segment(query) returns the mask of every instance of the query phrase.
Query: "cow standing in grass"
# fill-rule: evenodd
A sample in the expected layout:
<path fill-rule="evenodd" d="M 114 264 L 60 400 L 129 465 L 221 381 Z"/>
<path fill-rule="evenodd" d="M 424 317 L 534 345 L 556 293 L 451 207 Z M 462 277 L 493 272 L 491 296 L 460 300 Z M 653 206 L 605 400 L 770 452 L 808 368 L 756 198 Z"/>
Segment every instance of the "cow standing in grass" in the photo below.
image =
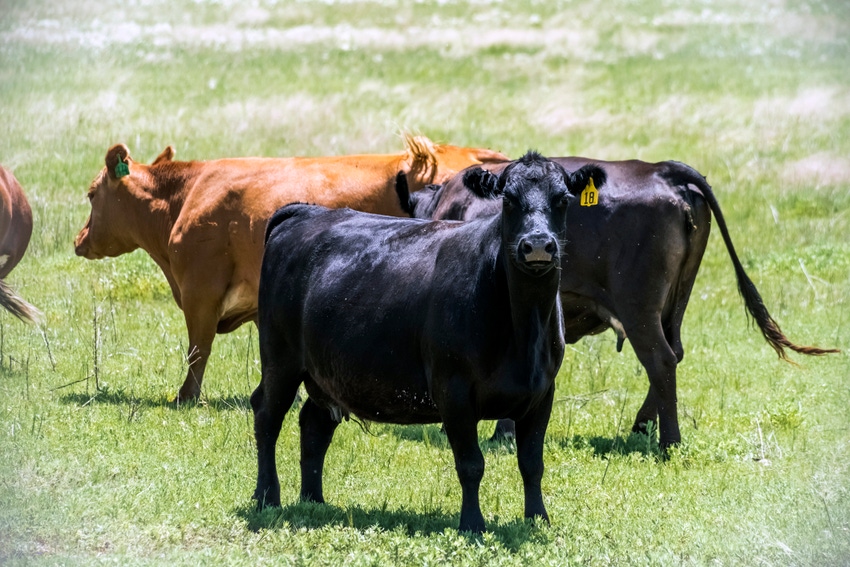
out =
<path fill-rule="evenodd" d="M 187 374 L 176 401 L 194 400 L 200 395 L 204 372 L 216 333 L 227 333 L 256 318 L 258 286 L 266 222 L 276 209 L 288 203 L 301 201 L 397 216 L 403 215 L 394 190 L 394 178 L 400 170 L 414 191 L 431 182 L 440 182 L 469 165 L 506 160 L 504 155 L 489 150 L 434 144 L 424 137 L 406 137 L 407 150 L 398 154 L 303 158 L 246 158 L 183 162 L 173 161 L 173 148 L 169 147 L 149 166 L 132 160 L 126 145 L 114 145 L 106 154 L 105 167 L 89 187 L 91 214 L 75 240 L 75 254 L 90 259 L 119 256 L 142 247 L 164 272 L 176 302 L 184 312 L 189 338 Z"/>
<path fill-rule="evenodd" d="M 459 530 L 481 532 L 485 528 L 478 495 L 485 464 L 476 438 L 478 420 L 508 417 L 516 421 L 517 455 L 525 492 L 525 516 L 548 519 L 541 494 L 543 440 L 553 401 L 555 376 L 563 358 L 562 314 L 559 296 L 560 256 L 567 223 L 567 206 L 592 175 L 600 187 L 605 175 L 593 165 L 569 175 L 558 165 L 531 152 L 496 176 L 480 168 L 468 172 L 464 180 L 484 198 L 502 196 L 499 214 L 468 224 L 399 219 L 305 205 L 290 205 L 278 211 L 270 220 L 260 282 L 258 322 L 262 379 L 252 396 L 258 454 L 258 475 L 255 496 L 260 505 L 280 505 L 280 487 L 275 464 L 275 447 L 284 417 L 303 382 L 310 397 L 301 408 L 301 498 L 323 503 L 322 472 L 326 452 L 338 423 L 352 414 L 364 420 L 404 424 L 444 422 L 463 493 Z"/>
<path fill-rule="evenodd" d="M 0 166 L 0 305 L 20 319 L 29 322 L 36 322 L 42 316 L 38 310 L 19 296 L 4 280 L 11 271 L 21 260 L 28 246 L 31 236 L 33 225 L 32 211 L 20 185 L 11 172 Z"/>
<path fill-rule="evenodd" d="M 571 215 L 564 249 L 561 288 L 566 343 L 573 343 L 585 336 L 613 329 L 617 336 L 618 352 L 628 338 L 638 359 L 646 370 L 650 384 L 648 394 L 634 421 L 633 431 L 644 432 L 657 422 L 661 448 L 680 443 L 676 390 L 678 364 L 685 355 L 680 332 L 684 314 L 706 245 L 713 213 L 733 264 L 740 291 L 748 311 L 769 344 L 785 360 L 785 348 L 807 355 L 819 355 L 838 351 L 794 344 L 786 337 L 767 310 L 755 286 L 746 273 L 733 247 L 719 204 L 705 178 L 689 166 L 678 162 L 604 161 L 575 157 L 551 159 L 568 170 L 594 165 L 606 171 L 608 181 L 605 192 L 594 193 L 591 186 L 581 193 L 580 205 Z M 403 177 L 396 182 L 403 208 L 418 219 L 469 220 L 496 214 L 499 207 L 469 191 L 463 184 L 463 173 L 441 186 L 433 186 L 415 194 L 407 194 Z M 512 435 L 513 427 L 509 420 L 501 420 L 493 438 Z M 496 174 L 508 164 L 486 166 Z"/>

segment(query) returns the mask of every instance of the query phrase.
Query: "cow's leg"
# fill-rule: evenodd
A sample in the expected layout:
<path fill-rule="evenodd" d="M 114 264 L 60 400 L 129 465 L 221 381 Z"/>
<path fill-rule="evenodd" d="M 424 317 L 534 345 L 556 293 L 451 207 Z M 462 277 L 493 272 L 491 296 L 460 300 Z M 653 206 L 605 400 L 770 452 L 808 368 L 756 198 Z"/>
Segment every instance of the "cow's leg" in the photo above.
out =
<path fill-rule="evenodd" d="M 631 431 L 638 433 L 649 434 L 653 427 L 657 428 L 658 422 L 658 408 L 660 401 L 658 394 L 650 381 L 649 389 L 644 402 L 638 412 Z M 675 355 L 676 365 L 684 358 L 684 352 L 681 340 L 680 330 L 682 321 L 682 316 L 687 298 L 679 307 L 677 312 L 665 325 L 665 339 Z"/>
<path fill-rule="evenodd" d="M 542 517 L 548 524 L 549 518 L 543 501 L 541 483 L 544 470 L 543 453 L 544 439 L 551 413 L 554 391 L 554 382 L 547 396 L 536 408 L 521 419 L 516 421 L 516 432 L 517 460 L 523 482 L 525 503 L 525 518 Z"/>
<path fill-rule="evenodd" d="M 295 373 L 284 368 L 264 361 L 261 382 L 253 393 L 250 400 L 254 414 L 254 426 L 258 460 L 258 469 L 257 484 L 253 497 L 261 508 L 267 506 L 280 506 L 280 487 L 276 466 L 275 449 L 283 420 L 295 397 L 300 381 Z"/>
<path fill-rule="evenodd" d="M 635 421 L 632 427 L 632 431 L 636 433 L 649 434 L 653 427 L 657 428 L 658 416 L 658 397 L 651 383 L 646 397 L 641 407 L 637 413 Z"/>
<path fill-rule="evenodd" d="M 205 370 L 215 336 L 218 322 L 218 313 L 220 300 L 223 292 L 212 290 L 207 285 L 203 288 L 195 287 L 192 293 L 184 297 L 183 308 L 188 331 L 189 345 L 187 355 L 188 369 L 186 378 L 178 393 L 176 401 L 181 402 L 196 400 L 200 395 Z"/>
<path fill-rule="evenodd" d="M 324 503 L 322 480 L 325 456 L 338 423 L 332 416 L 331 412 L 318 406 L 315 402 L 308 398 L 302 407 L 299 416 L 301 447 L 301 500 Z"/>
<path fill-rule="evenodd" d="M 443 417 L 446 434 L 454 455 L 456 470 L 462 488 L 462 503 L 460 516 L 459 531 L 464 532 L 482 533 L 485 529 L 484 519 L 480 508 L 479 491 L 484 472 L 484 459 L 478 443 L 477 428 L 477 421 L 473 415 L 470 404 L 460 404 L 456 403 L 444 408 Z"/>
<path fill-rule="evenodd" d="M 180 403 L 199 399 L 206 366 L 211 352 L 211 348 L 215 335 L 215 322 L 203 321 L 188 324 L 189 332 L 189 347 L 187 353 L 188 370 L 184 382 L 179 390 L 175 401 Z"/>
<path fill-rule="evenodd" d="M 495 442 L 507 442 L 516 438 L 516 430 L 514 421 L 510 419 L 501 419 L 496 422 L 494 432 L 488 441 Z"/>
<path fill-rule="evenodd" d="M 635 353 L 647 372 L 650 384 L 650 390 L 636 421 L 638 427 L 641 419 L 651 422 L 653 402 L 657 410 L 660 448 L 664 449 L 680 442 L 681 438 L 678 421 L 677 409 L 676 372 L 678 357 L 669 344 L 662 328 L 660 320 L 655 316 L 654 322 L 634 331 L 627 331 Z"/>

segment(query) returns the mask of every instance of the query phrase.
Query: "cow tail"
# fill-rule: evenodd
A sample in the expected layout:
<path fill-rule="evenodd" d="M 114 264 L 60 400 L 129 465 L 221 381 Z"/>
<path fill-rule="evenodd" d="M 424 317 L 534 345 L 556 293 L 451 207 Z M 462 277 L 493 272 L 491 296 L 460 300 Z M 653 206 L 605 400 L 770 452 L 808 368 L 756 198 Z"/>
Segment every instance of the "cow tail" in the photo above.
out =
<path fill-rule="evenodd" d="M 14 315 L 23 321 L 36 324 L 42 321 L 42 314 L 39 310 L 16 294 L 14 290 L 4 281 L 0 279 L 0 305 Z"/>
<path fill-rule="evenodd" d="M 788 361 L 786 348 L 805 355 L 822 355 L 841 352 L 837 349 L 824 349 L 813 346 L 801 346 L 790 341 L 784 334 L 779 325 L 772 317 L 768 311 L 755 285 L 746 273 L 737 255 L 727 228 L 720 206 L 707 182 L 700 176 L 698 186 L 705 198 L 715 218 L 735 270 L 739 291 L 745 303 L 748 315 L 755 321 L 768 344 L 773 348 L 781 359 Z"/>

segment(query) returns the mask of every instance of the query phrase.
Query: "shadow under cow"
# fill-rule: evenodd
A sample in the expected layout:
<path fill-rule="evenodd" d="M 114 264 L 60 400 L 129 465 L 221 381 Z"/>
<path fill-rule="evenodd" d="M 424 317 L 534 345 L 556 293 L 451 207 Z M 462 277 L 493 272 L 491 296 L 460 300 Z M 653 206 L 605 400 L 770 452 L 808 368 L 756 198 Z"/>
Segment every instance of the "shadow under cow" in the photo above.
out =
<path fill-rule="evenodd" d="M 164 397 L 150 397 L 140 396 L 124 389 L 114 389 L 102 388 L 93 393 L 83 392 L 64 394 L 58 399 L 62 404 L 84 406 L 97 403 L 118 406 L 129 406 L 147 409 L 164 407 L 177 410 L 183 408 L 191 408 L 201 406 L 209 407 L 217 411 L 225 411 L 230 410 L 247 411 L 251 410 L 249 395 L 234 395 L 218 397 L 204 397 L 199 401 L 195 401 L 183 403 L 176 403 Z"/>
<path fill-rule="evenodd" d="M 377 528 L 386 531 L 401 531 L 409 536 L 427 536 L 448 532 L 455 534 L 458 522 L 458 514 L 446 514 L 442 510 L 420 511 L 403 509 L 391 510 L 384 508 L 366 508 L 359 506 L 343 508 L 334 505 L 300 501 L 280 507 L 259 510 L 254 506 L 242 507 L 236 514 L 246 521 L 248 529 L 255 532 L 262 530 L 276 530 L 296 531 L 302 529 L 319 529 L 325 527 L 340 527 L 362 530 Z M 526 542 L 546 537 L 546 531 L 539 528 L 529 519 L 515 519 L 503 523 L 496 518 L 495 522 L 488 522 L 488 532 L 508 550 L 515 553 Z M 462 534 L 472 542 L 480 541 L 481 535 Z"/>
<path fill-rule="evenodd" d="M 561 449 L 579 449 L 590 447 L 593 451 L 594 458 L 605 458 L 616 455 L 638 454 L 650 459 L 655 458 L 661 458 L 662 454 L 658 444 L 658 440 L 654 434 L 649 435 L 641 433 L 631 433 L 628 435 L 611 437 L 574 435 L 570 437 L 553 437 L 548 440 Z"/>

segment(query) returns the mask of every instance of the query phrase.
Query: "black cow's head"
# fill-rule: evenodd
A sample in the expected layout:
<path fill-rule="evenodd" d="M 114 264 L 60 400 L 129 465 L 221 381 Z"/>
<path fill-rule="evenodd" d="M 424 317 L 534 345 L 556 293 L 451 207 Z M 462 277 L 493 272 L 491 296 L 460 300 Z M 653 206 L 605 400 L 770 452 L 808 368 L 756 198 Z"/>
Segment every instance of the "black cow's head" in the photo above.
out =
<path fill-rule="evenodd" d="M 413 193 L 409 193 L 409 187 L 406 176 L 402 170 L 396 175 L 395 186 L 396 193 L 399 199 L 399 203 L 403 211 L 413 218 L 431 218 L 439 202 L 442 193 L 443 185 L 439 185 L 433 184 L 427 185 L 422 189 Z"/>
<path fill-rule="evenodd" d="M 469 170 L 464 174 L 463 184 L 477 195 L 484 198 L 502 197 L 502 238 L 513 264 L 527 274 L 542 275 L 559 266 L 566 229 L 566 216 L 568 204 L 584 189 L 592 177 L 596 187 L 601 187 L 605 183 L 606 173 L 596 165 L 587 165 L 572 173 L 568 173 L 558 164 L 530 150 L 522 159 L 512 162 L 499 176 L 480 168 Z"/>

